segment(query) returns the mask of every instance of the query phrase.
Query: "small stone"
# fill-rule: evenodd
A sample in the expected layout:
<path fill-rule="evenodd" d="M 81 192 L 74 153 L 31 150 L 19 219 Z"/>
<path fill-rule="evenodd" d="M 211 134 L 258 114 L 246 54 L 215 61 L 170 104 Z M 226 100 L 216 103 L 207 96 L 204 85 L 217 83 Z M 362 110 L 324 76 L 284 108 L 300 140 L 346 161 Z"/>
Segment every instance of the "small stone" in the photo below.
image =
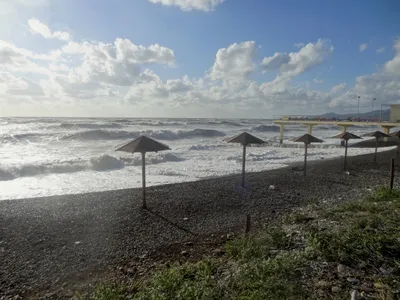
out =
<path fill-rule="evenodd" d="M 135 269 L 133 268 L 128 268 L 126 271 L 127 274 L 131 274 L 131 275 L 135 273 Z"/>
<path fill-rule="evenodd" d="M 78 245 L 82 243 L 81 241 L 77 241 L 76 240 L 75 245 Z"/>
<path fill-rule="evenodd" d="M 184 249 L 181 253 L 182 256 L 189 256 L 189 252 L 185 250 Z"/>
<path fill-rule="evenodd" d="M 45 296 L 45 298 L 50 298 L 56 295 L 56 292 L 49 292 L 51 293 L 46 293 Z"/>
<path fill-rule="evenodd" d="M 344 273 L 346 270 L 346 266 L 342 265 L 344 264 L 339 264 L 337 267 L 337 272 L 340 273 Z"/>
<path fill-rule="evenodd" d="M 228 239 L 232 239 L 234 236 L 234 234 L 232 233 L 228 233 L 226 237 Z"/>
<path fill-rule="evenodd" d="M 375 291 L 375 289 L 364 284 L 360 286 L 360 290 L 366 292 L 370 293 Z"/>
<path fill-rule="evenodd" d="M 216 250 L 215 248 L 212 252 L 213 254 L 217 256 L 221 256 L 225 254 L 225 250 L 218 248 Z"/>
<path fill-rule="evenodd" d="M 269 188 L 269 190 L 275 190 L 275 185 L 270 185 Z"/>
<path fill-rule="evenodd" d="M 183 218 L 184 221 L 188 221 L 188 218 L 186 217 Z"/>
<path fill-rule="evenodd" d="M 342 292 L 342 288 L 337 286 L 333 286 L 331 290 L 333 294 L 334 293 L 338 293 Z"/>
<path fill-rule="evenodd" d="M 358 298 L 359 294 L 357 290 L 353 290 L 351 293 L 351 300 L 358 300 L 359 298 L 359 296 Z"/>
<path fill-rule="evenodd" d="M 330 285 L 327 281 L 321 280 L 316 284 L 318 287 L 329 287 Z"/>
<path fill-rule="evenodd" d="M 360 283 L 360 279 L 359 281 L 358 279 L 349 277 L 348 279 L 347 277 L 347 281 L 352 284 L 354 285 L 358 285 Z"/>

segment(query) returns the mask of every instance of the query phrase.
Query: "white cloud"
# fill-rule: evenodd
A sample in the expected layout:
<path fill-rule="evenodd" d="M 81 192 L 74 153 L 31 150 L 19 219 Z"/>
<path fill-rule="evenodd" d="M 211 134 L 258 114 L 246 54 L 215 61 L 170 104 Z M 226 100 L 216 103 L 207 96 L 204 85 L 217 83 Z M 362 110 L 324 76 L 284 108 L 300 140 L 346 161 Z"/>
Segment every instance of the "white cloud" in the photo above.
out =
<path fill-rule="evenodd" d="M 377 72 L 370 75 L 357 76 L 355 85 L 350 89 L 344 93 L 333 98 L 329 105 L 331 108 L 342 108 L 355 107 L 357 104 L 355 100 L 359 95 L 361 98 L 361 105 L 369 106 L 373 98 L 377 98 L 377 104 L 384 103 L 398 103 L 400 99 L 400 40 L 394 42 L 395 55 L 392 59 L 385 63 L 382 69 Z"/>
<path fill-rule="evenodd" d="M 324 80 L 315 78 L 314 77 L 313 82 L 317 84 L 321 84 L 325 81 Z"/>
<path fill-rule="evenodd" d="M 359 46 L 359 51 L 362 52 L 366 50 L 368 46 L 368 44 L 366 43 L 364 43 Z"/>
<path fill-rule="evenodd" d="M 144 73 L 141 75 L 141 65 L 153 63 L 171 65 L 174 63 L 174 53 L 171 49 L 155 44 L 148 47 L 133 44 L 130 40 L 117 38 L 113 44 L 109 43 L 95 42 L 84 42 L 82 43 L 70 42 L 62 48 L 64 54 L 82 57 L 82 61 L 80 65 L 69 70 L 68 74 L 64 75 L 58 75 L 54 77 L 54 82 L 60 85 L 61 89 L 68 95 L 78 95 L 88 97 L 88 91 L 94 96 L 96 89 L 101 89 L 103 85 L 126 86 L 132 86 L 140 75 L 142 79 L 149 74 Z M 84 90 L 83 94 L 77 93 L 77 90 Z"/>
<path fill-rule="evenodd" d="M 262 64 L 264 70 L 280 69 L 280 76 L 285 77 L 291 77 L 299 75 L 312 68 L 323 63 L 326 59 L 330 57 L 333 52 L 333 48 L 329 41 L 320 39 L 314 43 L 309 43 L 304 46 L 297 52 L 292 52 L 288 54 L 284 53 L 275 53 L 273 56 L 264 58 Z"/>
<path fill-rule="evenodd" d="M 44 93 L 40 85 L 33 81 L 27 78 L 23 77 L 17 77 L 10 73 L 2 72 L 0 74 L 0 95 L 21 96 L 27 96 L 31 97 L 44 96 Z"/>
<path fill-rule="evenodd" d="M 42 36 L 47 39 L 57 39 L 61 41 L 67 41 L 71 40 L 72 37 L 71 37 L 70 33 L 62 31 L 56 31 L 52 32 L 52 30 L 45 24 L 36 19 L 30 19 L 28 22 L 29 27 L 32 34 L 38 34 Z"/>
<path fill-rule="evenodd" d="M 182 11 L 189 11 L 196 10 L 205 11 L 207 12 L 214 11 L 216 7 L 224 2 L 226 0 L 148 0 L 149 2 L 157 4 L 161 4 L 165 6 L 175 6 L 179 7 Z"/>
<path fill-rule="evenodd" d="M 385 49 L 386 48 L 382 47 L 378 49 L 377 48 L 376 53 L 380 54 L 378 53 L 381 53 L 385 51 Z"/>
<path fill-rule="evenodd" d="M 254 41 L 247 41 L 247 42 L 231 44 L 228 48 L 223 48 L 218 50 L 214 64 L 210 72 L 210 78 L 214 80 L 223 79 L 241 79 L 246 77 L 252 73 L 255 69 L 255 65 L 253 61 L 255 54 L 256 45 Z"/>
<path fill-rule="evenodd" d="M 289 54 L 285 53 L 275 53 L 274 55 L 269 57 L 265 57 L 262 62 L 262 66 L 265 71 L 267 70 L 271 70 L 278 69 L 284 64 L 285 64 L 289 63 L 290 59 L 290 58 Z"/>
<path fill-rule="evenodd" d="M 397 40 L 394 44 L 393 49 L 394 47 L 395 53 L 395 57 L 391 60 L 386 63 L 384 67 L 385 71 L 386 71 L 392 74 L 400 76 L 400 40 Z"/>
<path fill-rule="evenodd" d="M 337 85 L 333 87 L 332 86 L 331 92 L 334 94 L 336 94 L 344 90 L 346 86 L 346 83 L 342 83 L 338 85 Z"/>

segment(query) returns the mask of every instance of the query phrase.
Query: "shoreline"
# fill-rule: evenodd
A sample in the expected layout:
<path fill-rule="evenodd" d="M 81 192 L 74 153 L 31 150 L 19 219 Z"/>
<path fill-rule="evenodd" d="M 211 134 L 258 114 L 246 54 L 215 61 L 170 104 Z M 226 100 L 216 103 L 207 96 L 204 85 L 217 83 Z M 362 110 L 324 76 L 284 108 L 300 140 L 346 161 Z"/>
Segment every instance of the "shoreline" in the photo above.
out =
<path fill-rule="evenodd" d="M 154 251 L 216 233 L 226 233 L 240 230 L 243 226 L 246 214 L 251 214 L 255 227 L 315 200 L 328 204 L 353 200 L 369 193 L 373 187 L 388 183 L 389 158 L 395 156 L 395 151 L 385 151 L 378 154 L 378 167 L 373 164 L 371 154 L 349 157 L 350 176 L 342 171 L 343 159 L 339 158 L 311 161 L 308 165 L 308 177 L 303 177 L 301 172 L 291 170 L 296 163 L 283 168 L 246 174 L 249 185 L 247 192 L 239 188 L 240 174 L 210 179 L 148 187 L 147 192 L 149 210 L 141 210 L 141 188 L 100 192 L 0 201 L 0 227 L 3 231 L 0 240 L 2 263 L 0 271 L 0 294 L 9 296 L 18 294 L 24 298 L 35 299 L 53 292 L 55 299 L 69 295 L 83 283 L 97 278 L 101 279 L 121 265 L 138 260 L 144 254 L 148 255 Z"/>

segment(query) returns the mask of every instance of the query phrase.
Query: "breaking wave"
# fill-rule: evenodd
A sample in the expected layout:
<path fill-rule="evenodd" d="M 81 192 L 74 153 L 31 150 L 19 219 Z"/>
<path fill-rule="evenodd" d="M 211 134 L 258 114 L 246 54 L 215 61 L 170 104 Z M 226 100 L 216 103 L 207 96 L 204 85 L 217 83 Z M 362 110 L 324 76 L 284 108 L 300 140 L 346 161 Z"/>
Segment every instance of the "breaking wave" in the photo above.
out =
<path fill-rule="evenodd" d="M 106 124 L 90 123 L 64 123 L 60 124 L 61 129 L 62 128 L 69 129 L 79 128 L 94 129 L 100 128 L 98 129 L 105 128 L 122 128 L 123 126 L 119 124 L 115 123 Z"/>
<path fill-rule="evenodd" d="M 61 137 L 62 140 L 111 140 L 135 138 L 143 134 L 153 138 L 164 140 L 175 140 L 188 138 L 203 137 L 218 137 L 225 136 L 225 133 L 216 130 L 210 129 L 199 129 L 189 130 L 185 131 L 181 130 L 174 131 L 170 130 L 166 130 L 152 131 L 150 130 L 141 132 L 129 131 L 112 131 L 100 129 L 96 130 L 93 130 L 67 134 Z"/>
<path fill-rule="evenodd" d="M 265 132 L 278 132 L 280 131 L 280 127 L 275 125 L 259 125 L 251 128 L 252 131 Z"/>
<path fill-rule="evenodd" d="M 61 162 L 44 163 L 35 165 L 36 164 L 28 164 L 16 166 L 4 166 L 0 165 L 0 181 L 11 180 L 23 177 L 32 177 L 40 175 L 71 173 L 83 171 L 100 171 L 102 172 L 122 169 L 126 166 L 140 166 L 142 162 L 140 155 L 134 155 L 131 157 L 122 157 L 120 158 L 105 154 L 98 157 L 91 157 L 88 161 L 82 160 L 77 160 Z M 171 153 L 158 153 L 160 154 L 150 153 L 146 158 L 146 164 L 157 164 L 167 162 L 177 162 L 185 160 Z"/>

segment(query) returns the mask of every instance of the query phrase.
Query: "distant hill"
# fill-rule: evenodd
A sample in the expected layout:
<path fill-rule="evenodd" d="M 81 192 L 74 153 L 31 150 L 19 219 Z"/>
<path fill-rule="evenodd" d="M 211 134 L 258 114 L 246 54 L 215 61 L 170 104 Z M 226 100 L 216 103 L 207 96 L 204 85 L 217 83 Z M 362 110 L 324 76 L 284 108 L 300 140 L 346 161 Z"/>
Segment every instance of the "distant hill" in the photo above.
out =
<path fill-rule="evenodd" d="M 379 118 L 380 116 L 381 111 L 379 110 L 376 110 L 372 111 L 358 114 L 356 113 L 344 114 L 330 113 L 326 113 L 319 116 L 324 117 L 330 119 L 332 118 L 343 119 L 358 117 L 362 119 Z M 384 109 L 386 110 L 382 110 L 382 120 L 387 120 L 389 119 L 390 109 Z"/>

